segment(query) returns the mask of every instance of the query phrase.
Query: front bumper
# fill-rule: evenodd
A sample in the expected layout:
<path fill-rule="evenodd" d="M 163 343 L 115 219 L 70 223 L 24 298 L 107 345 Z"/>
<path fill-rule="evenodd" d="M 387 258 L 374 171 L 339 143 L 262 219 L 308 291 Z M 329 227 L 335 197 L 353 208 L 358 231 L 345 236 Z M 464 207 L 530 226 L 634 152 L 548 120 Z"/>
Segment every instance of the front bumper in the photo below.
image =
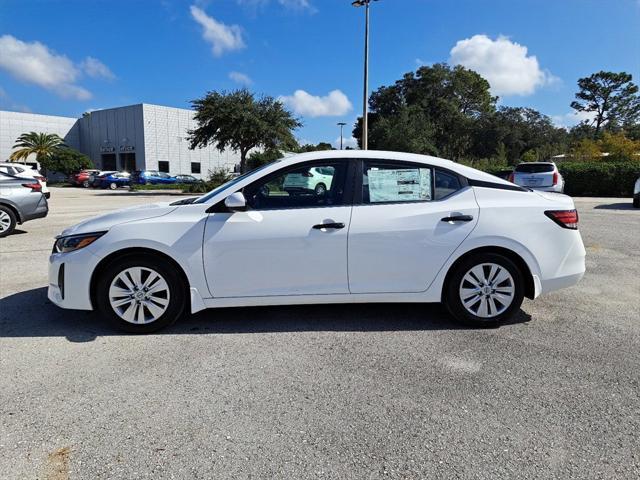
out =
<path fill-rule="evenodd" d="M 48 284 L 48 297 L 50 301 L 61 308 L 83 310 L 93 310 L 90 292 L 91 274 L 101 259 L 84 248 L 75 252 L 51 254 L 49 258 Z"/>

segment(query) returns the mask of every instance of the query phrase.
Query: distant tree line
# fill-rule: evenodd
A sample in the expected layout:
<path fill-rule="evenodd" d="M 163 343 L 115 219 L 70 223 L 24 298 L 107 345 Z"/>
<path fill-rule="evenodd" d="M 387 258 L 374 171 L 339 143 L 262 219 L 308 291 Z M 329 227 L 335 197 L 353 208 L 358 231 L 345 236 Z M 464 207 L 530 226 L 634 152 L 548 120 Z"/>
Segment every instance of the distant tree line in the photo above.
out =
<path fill-rule="evenodd" d="M 453 67 L 443 63 L 422 67 L 405 75 L 393 85 L 380 87 L 370 96 L 369 133 L 369 149 L 392 150 L 432 155 L 467 163 L 488 163 L 512 165 L 520 161 L 544 160 L 559 154 L 574 152 L 581 158 L 594 159 L 604 152 L 622 154 L 621 159 L 629 158 L 629 151 L 640 151 L 640 127 L 638 123 L 640 115 L 640 96 L 630 74 L 606 72 L 602 71 L 578 80 L 579 90 L 571 107 L 577 112 L 583 112 L 590 118 L 569 130 L 555 126 L 551 118 L 531 108 L 521 107 L 497 106 L 498 98 L 491 95 L 489 83 L 477 73 L 460 66 Z M 361 143 L 362 123 L 360 117 L 353 130 L 353 136 Z"/>

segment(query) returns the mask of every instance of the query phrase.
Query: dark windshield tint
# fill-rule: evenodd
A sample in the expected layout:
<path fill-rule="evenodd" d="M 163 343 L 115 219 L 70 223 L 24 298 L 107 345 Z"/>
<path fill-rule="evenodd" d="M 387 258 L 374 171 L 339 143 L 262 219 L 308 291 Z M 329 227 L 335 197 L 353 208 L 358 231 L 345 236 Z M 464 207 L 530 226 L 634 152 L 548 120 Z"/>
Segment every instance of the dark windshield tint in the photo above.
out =
<path fill-rule="evenodd" d="M 213 197 L 218 194 L 224 191 L 229 189 L 242 181 L 248 177 L 253 175 L 266 168 L 271 166 L 273 164 L 269 163 L 256 169 L 246 173 L 218 187 L 211 191 L 207 194 L 203 196 L 198 198 L 194 203 L 198 204 L 205 203 Z"/>
<path fill-rule="evenodd" d="M 547 163 L 532 163 L 530 164 L 521 164 L 516 167 L 515 171 L 519 173 L 548 173 L 554 171 L 554 165 Z"/>

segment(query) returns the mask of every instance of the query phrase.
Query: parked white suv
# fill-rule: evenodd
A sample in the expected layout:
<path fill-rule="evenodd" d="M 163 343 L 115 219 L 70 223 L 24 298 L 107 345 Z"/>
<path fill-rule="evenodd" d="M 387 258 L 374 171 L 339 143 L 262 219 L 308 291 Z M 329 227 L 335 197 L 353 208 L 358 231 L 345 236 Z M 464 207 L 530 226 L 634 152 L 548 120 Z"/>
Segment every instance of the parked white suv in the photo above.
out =
<path fill-rule="evenodd" d="M 564 180 L 555 163 L 551 162 L 527 162 L 518 164 L 514 171 L 509 177 L 509 181 L 518 185 L 537 190 L 561 193 L 564 191 Z"/>
<path fill-rule="evenodd" d="M 327 191 L 331 189 L 333 179 L 335 171 L 334 167 L 314 167 L 306 171 L 298 173 L 293 173 L 286 175 L 283 185 L 283 189 L 287 192 L 296 191 L 303 191 L 312 192 L 317 196 L 321 196 L 325 195 Z"/>
<path fill-rule="evenodd" d="M 12 162 L 8 162 L 4 163 L 0 163 L 0 172 L 2 172 L 17 177 L 21 178 L 36 179 L 42 188 L 42 192 L 46 198 L 50 198 L 50 192 L 47 186 L 47 180 L 38 170 L 27 164 L 24 164 Z"/>

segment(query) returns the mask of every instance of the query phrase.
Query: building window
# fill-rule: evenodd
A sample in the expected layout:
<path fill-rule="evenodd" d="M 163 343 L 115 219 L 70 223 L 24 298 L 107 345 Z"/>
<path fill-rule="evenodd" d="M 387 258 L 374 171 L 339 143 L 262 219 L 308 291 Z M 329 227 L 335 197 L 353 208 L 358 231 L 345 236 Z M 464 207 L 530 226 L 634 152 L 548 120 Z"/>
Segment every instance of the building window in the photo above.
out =
<path fill-rule="evenodd" d="M 169 162 L 167 161 L 159 161 L 158 164 L 158 169 L 160 172 L 169 173 Z"/>
<path fill-rule="evenodd" d="M 194 174 L 200 174 L 201 172 L 201 163 L 197 162 L 192 162 L 191 165 L 191 173 Z"/>

